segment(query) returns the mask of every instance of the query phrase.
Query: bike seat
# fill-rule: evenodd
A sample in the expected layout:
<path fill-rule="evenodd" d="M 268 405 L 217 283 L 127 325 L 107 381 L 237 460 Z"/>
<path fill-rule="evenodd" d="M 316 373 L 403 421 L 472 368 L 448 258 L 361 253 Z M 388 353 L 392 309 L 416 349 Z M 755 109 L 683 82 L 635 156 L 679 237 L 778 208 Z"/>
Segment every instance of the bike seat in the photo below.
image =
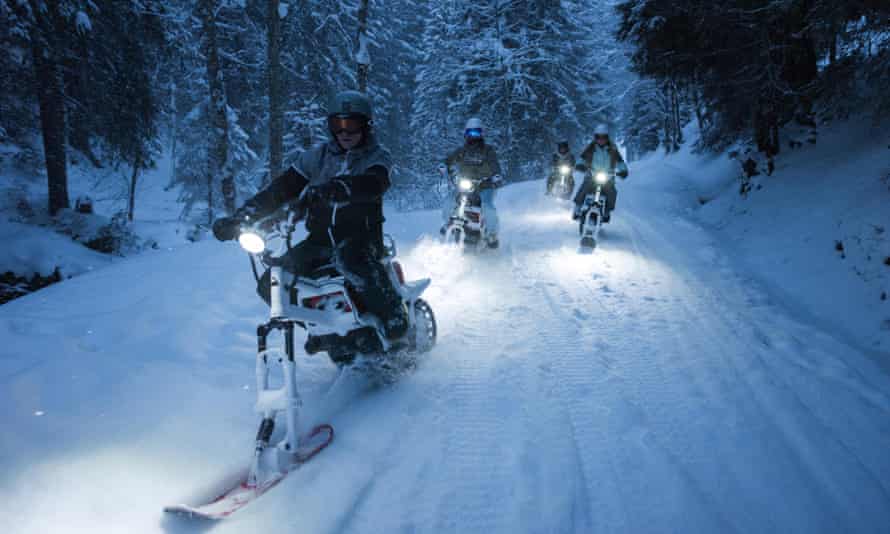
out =
<path fill-rule="evenodd" d="M 324 278 L 336 278 L 341 276 L 341 273 L 335 268 L 333 264 L 325 264 L 313 270 L 306 275 L 299 278 L 302 278 L 312 280 L 318 280 Z"/>

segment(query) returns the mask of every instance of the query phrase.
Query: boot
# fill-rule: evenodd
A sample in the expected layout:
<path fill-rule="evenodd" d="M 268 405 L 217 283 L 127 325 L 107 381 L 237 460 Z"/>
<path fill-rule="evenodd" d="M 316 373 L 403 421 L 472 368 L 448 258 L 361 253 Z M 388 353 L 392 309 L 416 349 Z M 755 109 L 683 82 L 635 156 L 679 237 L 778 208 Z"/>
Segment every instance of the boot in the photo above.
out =
<path fill-rule="evenodd" d="M 486 239 L 487 246 L 492 249 L 496 249 L 499 248 L 499 242 L 498 238 L 496 234 L 489 234 Z"/>
<path fill-rule="evenodd" d="M 573 211 L 572 218 L 574 220 L 579 220 L 581 216 L 581 212 L 582 210 L 581 206 L 576 204 Z"/>
<path fill-rule="evenodd" d="M 405 303 L 400 301 L 398 305 L 392 311 L 384 321 L 384 336 L 390 341 L 394 341 L 399 339 L 405 335 L 409 326 L 409 322 L 408 309 Z"/>

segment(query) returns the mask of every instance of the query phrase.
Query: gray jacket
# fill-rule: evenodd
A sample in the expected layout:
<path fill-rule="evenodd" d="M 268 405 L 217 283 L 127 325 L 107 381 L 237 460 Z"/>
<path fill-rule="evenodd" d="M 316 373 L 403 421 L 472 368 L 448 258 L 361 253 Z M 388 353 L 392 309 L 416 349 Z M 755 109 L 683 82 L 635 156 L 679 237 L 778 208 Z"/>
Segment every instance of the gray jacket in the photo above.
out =
<path fill-rule="evenodd" d="M 287 202 L 298 199 L 307 186 L 316 186 L 338 179 L 348 187 L 348 199 L 342 206 L 338 206 L 335 218 L 333 208 L 325 202 L 316 202 L 309 206 L 306 218 L 306 225 L 310 239 L 323 243 L 329 243 L 329 230 L 337 243 L 347 239 L 379 241 L 382 237 L 383 209 L 382 204 L 383 196 L 390 186 L 389 171 L 391 164 L 389 155 L 370 134 L 367 141 L 358 148 L 348 151 L 344 150 L 333 140 L 302 152 L 293 166 L 244 204 L 259 214 L 270 213 Z"/>

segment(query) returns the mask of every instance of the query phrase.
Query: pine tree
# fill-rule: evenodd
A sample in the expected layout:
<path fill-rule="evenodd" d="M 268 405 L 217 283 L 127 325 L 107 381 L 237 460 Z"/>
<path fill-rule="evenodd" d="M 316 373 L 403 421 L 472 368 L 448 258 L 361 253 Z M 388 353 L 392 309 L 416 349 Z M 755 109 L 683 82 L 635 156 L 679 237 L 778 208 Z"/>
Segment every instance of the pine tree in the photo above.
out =
<path fill-rule="evenodd" d="M 37 94 L 46 170 L 48 181 L 48 212 L 54 216 L 59 210 L 70 206 L 68 193 L 66 141 L 68 126 L 66 105 L 64 64 L 71 52 L 68 43 L 79 33 L 91 31 L 90 14 L 92 4 L 85 0 L 68 0 L 60 1 L 38 0 L 21 1 L 15 0 L 3 0 L 3 13 L 10 17 L 11 29 L 31 51 L 30 57 Z"/>

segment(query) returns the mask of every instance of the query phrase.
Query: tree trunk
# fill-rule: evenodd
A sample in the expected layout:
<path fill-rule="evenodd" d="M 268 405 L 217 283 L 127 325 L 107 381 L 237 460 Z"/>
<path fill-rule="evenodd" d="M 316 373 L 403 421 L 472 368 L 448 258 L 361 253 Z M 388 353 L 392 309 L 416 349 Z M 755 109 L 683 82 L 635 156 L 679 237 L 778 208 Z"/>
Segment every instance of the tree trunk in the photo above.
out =
<path fill-rule="evenodd" d="M 171 89 L 171 109 L 173 116 L 171 123 L 171 130 L 170 134 L 171 146 L 171 151 L 170 174 L 167 185 L 164 189 L 171 190 L 176 182 L 177 168 L 177 140 L 179 133 L 179 115 L 177 107 L 176 92 L 175 82 Z"/>
<path fill-rule="evenodd" d="M 676 82 L 672 82 L 673 104 L 674 120 L 676 131 L 676 136 L 677 148 L 679 151 L 679 146 L 684 142 L 683 138 L 681 118 L 680 107 L 680 99 L 679 88 Z"/>
<path fill-rule="evenodd" d="M 135 198 L 138 175 L 141 165 L 141 160 L 137 157 L 133 164 L 133 170 L 130 182 L 128 201 L 128 210 L 127 217 L 130 222 L 133 222 L 134 218 Z"/>
<path fill-rule="evenodd" d="M 32 50 L 37 88 L 43 142 L 48 183 L 48 208 L 50 215 L 54 215 L 60 210 L 70 207 L 67 183 L 67 162 L 65 142 L 66 136 L 66 120 L 62 74 L 61 67 L 49 42 L 38 34 L 39 30 L 34 29 L 31 36 Z"/>
<path fill-rule="evenodd" d="M 210 0 L 200 0 L 199 7 L 203 27 L 205 55 L 207 61 L 206 74 L 210 93 L 209 108 L 211 131 L 211 145 L 209 157 L 209 182 L 212 186 L 215 176 L 221 176 L 221 190 L 225 210 L 229 213 L 233 213 L 235 209 L 235 194 L 234 181 L 228 159 L 228 131 L 227 102 L 223 80 L 223 73 L 220 63 L 217 39 L 215 10 L 217 2 Z M 213 205 L 209 205 L 209 209 L 211 220 L 213 216 Z"/>
<path fill-rule="evenodd" d="M 267 56 L 269 103 L 269 166 L 268 183 L 281 173 L 283 153 L 283 97 L 280 85 L 281 74 L 280 53 L 281 29 L 279 10 L 280 0 L 268 0 L 268 35 Z"/>
<path fill-rule="evenodd" d="M 370 62 L 368 47 L 368 40 L 367 36 L 368 30 L 369 0 L 361 0 L 358 11 L 358 50 L 356 54 L 357 66 L 357 74 L 358 90 L 361 92 L 367 92 L 367 85 Z"/>
<path fill-rule="evenodd" d="M 172 189 L 177 181 L 177 157 L 178 137 L 180 129 L 180 115 L 178 107 L 177 90 L 179 90 L 175 81 L 171 85 L 170 92 L 170 107 L 172 116 L 170 136 L 171 146 L 171 157 L 170 174 L 167 186 L 164 187 L 165 191 Z M 184 74 L 184 61 L 180 57 L 180 64 L 179 75 Z"/>

